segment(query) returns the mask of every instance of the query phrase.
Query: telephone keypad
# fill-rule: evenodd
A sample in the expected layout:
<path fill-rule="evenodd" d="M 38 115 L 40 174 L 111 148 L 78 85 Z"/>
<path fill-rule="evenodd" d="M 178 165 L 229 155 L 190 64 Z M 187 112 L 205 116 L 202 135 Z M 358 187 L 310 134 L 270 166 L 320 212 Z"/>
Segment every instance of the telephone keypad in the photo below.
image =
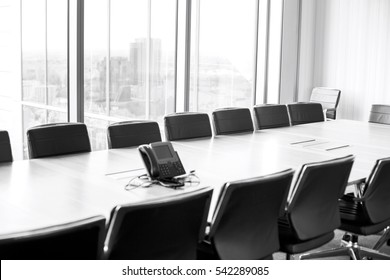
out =
<path fill-rule="evenodd" d="M 160 170 L 162 177 L 166 177 L 170 175 L 170 169 L 168 164 L 161 164 L 160 166 Z"/>
<path fill-rule="evenodd" d="M 185 173 L 185 171 L 181 163 L 182 162 L 173 162 L 173 165 L 175 169 L 176 169 L 178 174 L 176 175 L 180 175 Z"/>
<path fill-rule="evenodd" d="M 174 176 L 181 175 L 185 173 L 185 171 L 181 163 L 179 162 L 167 162 L 169 163 L 159 165 L 160 169 L 161 177 L 167 178 L 174 177 Z"/>

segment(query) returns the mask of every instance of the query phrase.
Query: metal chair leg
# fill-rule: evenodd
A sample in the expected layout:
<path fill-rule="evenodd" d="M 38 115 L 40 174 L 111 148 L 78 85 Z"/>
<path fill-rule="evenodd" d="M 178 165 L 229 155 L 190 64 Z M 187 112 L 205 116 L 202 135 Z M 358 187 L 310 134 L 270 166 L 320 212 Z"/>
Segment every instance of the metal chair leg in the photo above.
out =
<path fill-rule="evenodd" d="M 389 242 L 390 240 L 390 227 L 387 227 L 384 231 L 383 235 L 380 238 L 374 246 L 373 249 L 375 250 L 379 250 L 384 244 Z"/>
<path fill-rule="evenodd" d="M 286 260 L 294 260 L 294 255 L 292 254 L 286 253 Z"/>
<path fill-rule="evenodd" d="M 301 260 L 310 259 L 324 258 L 331 257 L 348 256 L 353 259 L 355 260 L 357 259 L 354 250 L 349 246 L 347 247 L 342 247 L 331 249 L 324 251 L 309 253 L 300 255 L 299 259 Z"/>
<path fill-rule="evenodd" d="M 390 260 L 390 255 L 387 255 L 376 250 L 371 249 L 363 247 L 359 247 L 360 259 L 366 258 L 370 258 L 380 260 Z"/>

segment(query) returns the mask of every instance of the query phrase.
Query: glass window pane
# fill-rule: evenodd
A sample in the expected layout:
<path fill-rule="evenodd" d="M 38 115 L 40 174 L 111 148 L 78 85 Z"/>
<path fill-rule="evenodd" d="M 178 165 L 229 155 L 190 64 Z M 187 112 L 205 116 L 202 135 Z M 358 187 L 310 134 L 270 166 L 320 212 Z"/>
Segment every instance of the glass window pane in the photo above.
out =
<path fill-rule="evenodd" d="M 94 124 L 90 132 L 95 138 L 92 144 L 94 150 L 106 147 L 106 124 L 110 121 L 126 119 L 150 119 L 162 122 L 164 114 L 174 112 L 175 98 L 176 20 L 176 0 L 110 0 L 112 1 L 102 0 L 97 1 L 85 0 L 85 59 L 84 63 L 85 71 L 85 117 Z M 92 130 L 97 129 L 96 134 Z"/>
<path fill-rule="evenodd" d="M 146 76 L 149 69 L 147 64 L 149 59 L 147 54 L 148 40 L 147 34 L 148 14 L 148 1 L 140 0 L 111 0 L 110 35 L 110 115 L 118 117 L 135 118 L 143 119 L 147 118 L 147 110 L 146 105 L 147 97 L 147 83 Z M 151 53 L 156 51 L 151 47 Z M 157 42 L 155 47 L 158 49 Z"/>
<path fill-rule="evenodd" d="M 66 122 L 67 122 L 67 113 L 65 112 L 56 111 L 52 110 L 47 110 L 47 123 Z"/>
<path fill-rule="evenodd" d="M 267 103 L 279 103 L 280 89 L 280 82 L 281 60 L 281 50 L 282 32 L 283 0 L 274 0 L 270 2 L 270 7 L 269 46 L 268 78 Z"/>
<path fill-rule="evenodd" d="M 45 124 L 46 122 L 46 111 L 47 110 L 29 106 L 23 106 L 23 158 L 28 158 L 28 154 L 27 135 L 26 133 L 28 129 L 37 125 Z"/>
<path fill-rule="evenodd" d="M 67 121 L 67 114 L 66 110 L 68 101 L 67 77 L 68 67 L 67 63 L 68 27 L 68 0 L 24 0 L 21 2 L 22 42 L 22 74 L 23 90 L 22 107 L 23 117 L 24 156 L 27 157 L 26 132 L 28 128 L 41 124 Z M 25 101 L 39 103 L 36 108 Z M 60 111 L 54 111 L 50 109 L 58 106 Z"/>
<path fill-rule="evenodd" d="M 108 121 L 94 118 L 86 117 L 85 119 L 85 123 L 87 126 L 89 134 L 92 150 L 100 150 L 107 149 L 107 135 L 106 133 L 109 123 Z"/>
<path fill-rule="evenodd" d="M 53 106 L 66 108 L 67 104 L 67 4 L 68 0 L 47 0 L 47 93 L 48 97 L 47 104 Z"/>
<path fill-rule="evenodd" d="M 151 2 L 151 44 L 150 87 L 150 114 L 149 118 L 162 123 L 164 115 L 175 112 L 175 73 L 176 69 L 175 65 L 176 43 L 176 0 L 155 0 Z"/>
<path fill-rule="evenodd" d="M 85 0 L 84 5 L 84 80 L 84 108 L 86 113 L 90 113 L 107 114 L 106 86 L 108 43 L 108 0 Z"/>
<path fill-rule="evenodd" d="M 193 44 L 191 48 L 191 70 L 190 93 L 190 110 L 209 112 L 219 107 L 236 106 L 250 107 L 253 103 L 253 89 L 255 57 L 256 0 L 241 1 L 237 0 L 210 0 L 204 1 L 198 0 L 193 8 L 194 13 L 192 17 L 194 27 L 191 33 L 191 40 Z"/>
<path fill-rule="evenodd" d="M 258 41 L 257 64 L 257 70 L 256 93 L 256 104 L 260 104 L 264 103 L 265 98 L 266 94 L 267 76 L 266 75 L 267 71 L 266 67 L 267 59 L 267 27 L 268 0 L 259 0 L 259 5 L 258 26 Z"/>
<path fill-rule="evenodd" d="M 23 63 L 22 67 L 23 91 L 23 100 L 27 101 L 31 101 L 44 104 L 46 103 L 46 59 L 45 55 L 46 51 L 46 28 L 45 24 L 46 14 L 46 9 L 45 0 L 37 0 L 33 1 L 29 0 L 22 0 L 22 59 Z"/>

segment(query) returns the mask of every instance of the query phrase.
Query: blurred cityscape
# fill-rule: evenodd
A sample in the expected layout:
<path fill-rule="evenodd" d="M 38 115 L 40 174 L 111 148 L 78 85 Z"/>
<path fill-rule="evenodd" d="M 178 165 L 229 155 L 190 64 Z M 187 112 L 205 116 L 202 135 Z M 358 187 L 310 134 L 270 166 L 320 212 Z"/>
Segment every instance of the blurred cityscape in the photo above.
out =
<path fill-rule="evenodd" d="M 175 83 L 175 60 L 174 53 L 163 53 L 162 43 L 160 39 L 150 38 L 150 55 L 147 59 L 147 38 L 137 38 L 129 44 L 127 51 L 111 53 L 108 66 L 107 52 L 97 52 L 85 51 L 84 66 L 84 104 L 86 116 L 85 121 L 89 128 L 93 150 L 106 149 L 106 128 L 109 124 L 107 117 L 112 117 L 122 119 L 150 119 L 155 120 L 162 124 L 164 115 L 175 111 L 174 93 Z M 191 70 L 190 98 L 191 102 L 190 110 L 196 111 L 210 112 L 217 108 L 232 106 L 251 106 L 252 77 L 245 77 L 226 57 L 204 56 L 199 59 L 199 66 Z M 48 55 L 47 64 L 47 78 L 45 68 L 45 56 L 38 54 L 27 54 L 23 53 L 23 100 L 63 108 L 67 108 L 67 63 L 66 54 L 62 53 Z M 66 121 L 66 113 L 36 108 L 32 106 L 24 106 L 24 130 L 32 126 L 50 122 Z M 149 87 L 150 96 L 147 96 L 147 74 L 149 78 Z M 88 117 L 88 113 L 96 114 L 102 117 L 97 119 L 92 115 Z M 106 81 L 109 74 L 109 83 Z"/>

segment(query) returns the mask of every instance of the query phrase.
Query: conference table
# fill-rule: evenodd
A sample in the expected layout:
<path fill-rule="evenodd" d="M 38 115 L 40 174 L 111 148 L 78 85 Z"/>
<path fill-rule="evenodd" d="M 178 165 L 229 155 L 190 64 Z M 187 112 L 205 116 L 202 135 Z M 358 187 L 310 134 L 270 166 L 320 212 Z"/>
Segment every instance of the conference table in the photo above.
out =
<path fill-rule="evenodd" d="M 219 191 L 225 182 L 267 175 L 290 168 L 298 171 L 303 164 L 327 160 L 352 154 L 356 156 L 354 165 L 348 183 L 353 184 L 368 176 L 377 158 L 390 157 L 390 126 L 347 120 L 336 120 L 274 129 L 262 130 L 246 133 L 171 142 L 178 153 L 187 172 L 194 169 L 201 183 L 176 189 L 156 185 L 124 189 L 131 178 L 145 173 L 145 169 L 137 148 L 115 149 L 29 160 L 24 160 L 0 164 L 0 235 L 23 231 L 65 223 L 97 215 L 102 215 L 109 218 L 111 210 L 117 205 L 167 199 L 207 187 L 215 189 L 210 210 L 214 209 Z"/>

